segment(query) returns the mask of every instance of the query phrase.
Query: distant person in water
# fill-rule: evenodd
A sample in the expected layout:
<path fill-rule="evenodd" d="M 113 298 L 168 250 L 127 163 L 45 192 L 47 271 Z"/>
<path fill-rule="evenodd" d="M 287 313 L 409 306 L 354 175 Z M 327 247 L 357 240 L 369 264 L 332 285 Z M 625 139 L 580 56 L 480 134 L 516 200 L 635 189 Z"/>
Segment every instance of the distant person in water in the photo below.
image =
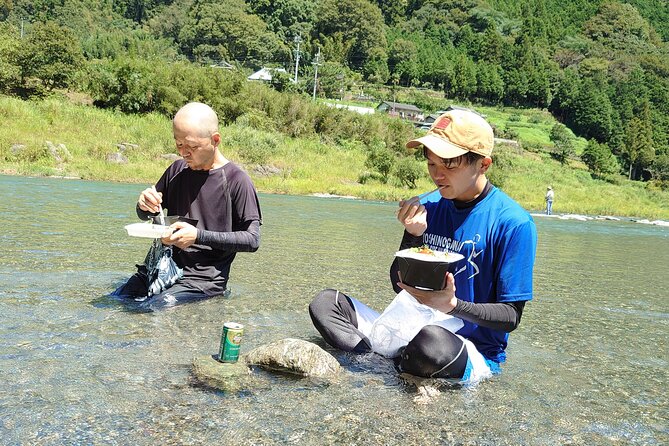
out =
<path fill-rule="evenodd" d="M 450 110 L 436 120 L 427 135 L 407 143 L 407 148 L 417 148 L 423 151 L 431 179 L 440 189 L 441 200 L 434 202 L 420 200 L 417 196 L 400 202 L 397 217 L 404 229 L 400 250 L 425 245 L 432 250 L 457 252 L 465 256 L 454 273 L 446 273 L 446 289 L 434 291 L 414 288 L 402 282 L 397 259 L 391 264 L 390 277 L 395 292 L 407 292 L 420 303 L 462 320 L 462 327 L 453 333 L 438 320 L 424 326 L 394 359 L 399 371 L 422 377 L 447 378 L 467 383 L 500 371 L 500 364 L 505 361 L 509 333 L 519 325 L 525 304 L 533 295 L 533 270 L 537 239 L 536 229 L 531 216 L 517 203 L 488 181 L 486 174 L 492 163 L 493 129 L 481 116 L 470 110 Z M 371 329 L 379 314 L 358 300 L 337 290 L 327 289 L 316 295 L 309 308 L 312 321 L 327 343 L 342 350 L 356 352 L 372 352 Z"/>
<path fill-rule="evenodd" d="M 231 266 L 237 252 L 254 252 L 259 248 L 260 240 L 261 210 L 255 188 L 249 176 L 236 165 L 224 157 L 219 148 L 221 138 L 217 116 L 213 109 L 203 103 L 191 102 L 182 107 L 175 115 L 173 121 L 173 134 L 177 150 L 182 159 L 175 161 L 164 173 L 155 185 L 142 191 L 137 201 L 136 212 L 140 219 L 145 220 L 157 215 L 160 205 L 172 216 L 187 217 L 171 225 L 171 234 L 161 239 L 162 243 L 173 247 L 173 257 L 177 265 L 183 269 L 183 277 L 166 290 L 149 298 L 142 305 L 154 310 L 183 303 L 225 294 Z M 118 296 L 140 298 L 147 295 L 149 284 L 145 265 L 138 265 L 138 272 L 112 294 Z"/>
<path fill-rule="evenodd" d="M 552 214 L 552 208 L 554 197 L 554 192 L 551 186 L 547 186 L 547 190 L 545 195 L 546 209 L 545 211 L 547 216 Z"/>

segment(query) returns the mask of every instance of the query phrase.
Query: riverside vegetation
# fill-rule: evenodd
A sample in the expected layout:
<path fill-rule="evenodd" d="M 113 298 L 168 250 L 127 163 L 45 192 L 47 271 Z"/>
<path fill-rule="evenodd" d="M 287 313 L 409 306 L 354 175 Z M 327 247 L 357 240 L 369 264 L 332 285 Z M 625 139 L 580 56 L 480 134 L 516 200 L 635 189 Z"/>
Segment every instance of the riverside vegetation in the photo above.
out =
<path fill-rule="evenodd" d="M 157 113 L 125 114 L 74 103 L 64 98 L 29 101 L 0 96 L 0 171 L 8 174 L 76 177 L 84 179 L 152 184 L 171 161 L 161 156 L 175 152 L 169 118 Z M 275 129 L 261 130 L 250 125 L 251 117 L 247 116 L 222 128 L 224 154 L 247 169 L 261 193 L 310 194 L 319 193 L 350 196 L 373 200 L 397 200 L 433 188 L 424 164 L 410 156 L 405 158 L 419 171 L 413 184 L 407 184 L 407 177 L 413 177 L 392 166 L 386 182 L 370 161 L 374 142 L 365 143 L 354 138 L 337 140 L 312 132 L 305 136 L 290 136 Z M 669 192 L 620 176 L 595 179 L 581 161 L 574 157 L 561 164 L 550 151 L 540 150 L 541 143 L 549 141 L 554 122 L 549 114 L 536 110 L 479 108 L 496 127 L 505 121 L 515 125 L 520 138 L 530 150 L 502 144 L 496 148 L 489 178 L 527 209 L 537 211 L 543 209 L 543 194 L 548 183 L 557 191 L 555 212 L 638 217 L 669 220 Z M 336 110 L 314 104 L 312 110 L 360 123 L 369 119 L 377 125 L 389 118 L 381 116 L 363 117 L 351 112 Z M 46 140 L 66 146 L 69 156 L 58 160 L 48 154 Z M 119 151 L 118 144 L 124 144 L 127 163 L 108 161 L 108 155 Z M 395 138 L 403 141 L 415 131 L 396 122 Z M 585 141 L 576 140 L 577 151 L 584 150 Z"/>
<path fill-rule="evenodd" d="M 278 2 L 235 0 L 40 0 L 38 7 L 30 0 L 0 1 L 0 86 L 1 102 L 0 162 L 4 171 L 126 181 L 152 181 L 169 161 L 169 117 L 187 101 L 208 102 L 217 112 L 225 128 L 225 153 L 248 169 L 262 191 L 299 194 L 328 193 L 391 201 L 430 187 L 421 158 L 403 147 L 416 132 L 410 123 L 380 115 L 364 117 L 311 102 L 312 91 L 318 100 L 375 98 L 367 107 L 389 100 L 414 104 L 427 115 L 453 104 L 474 107 L 494 124 L 496 137 L 518 141 L 520 145 L 498 146 L 491 179 L 530 210 L 541 210 L 547 183 L 556 189 L 555 212 L 606 214 L 666 218 L 669 183 L 669 9 L 668 2 L 599 0 L 461 0 L 390 2 L 383 0 L 289 0 Z M 262 67 L 285 68 L 286 72 L 275 72 L 270 86 L 247 82 L 246 76 Z"/>

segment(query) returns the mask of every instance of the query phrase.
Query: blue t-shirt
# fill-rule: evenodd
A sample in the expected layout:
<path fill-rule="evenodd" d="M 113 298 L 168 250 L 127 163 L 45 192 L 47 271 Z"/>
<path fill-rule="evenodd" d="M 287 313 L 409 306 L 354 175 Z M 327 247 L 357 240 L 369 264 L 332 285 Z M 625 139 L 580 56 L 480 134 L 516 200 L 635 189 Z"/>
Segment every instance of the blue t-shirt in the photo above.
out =
<path fill-rule="evenodd" d="M 455 207 L 452 200 L 446 199 L 425 203 L 427 214 L 427 230 L 423 235 L 423 242 L 434 250 L 458 252 L 464 256 L 454 274 L 457 297 L 462 300 L 477 303 L 523 301 L 532 300 L 532 279 L 537 239 L 536 228 L 531 216 L 522 207 L 500 190 L 494 186 L 485 198 L 472 207 L 461 209 Z M 464 325 L 457 333 L 473 342 L 484 357 L 497 362 L 504 362 L 506 358 L 505 351 L 509 333 L 482 327 L 464 320 Z"/>

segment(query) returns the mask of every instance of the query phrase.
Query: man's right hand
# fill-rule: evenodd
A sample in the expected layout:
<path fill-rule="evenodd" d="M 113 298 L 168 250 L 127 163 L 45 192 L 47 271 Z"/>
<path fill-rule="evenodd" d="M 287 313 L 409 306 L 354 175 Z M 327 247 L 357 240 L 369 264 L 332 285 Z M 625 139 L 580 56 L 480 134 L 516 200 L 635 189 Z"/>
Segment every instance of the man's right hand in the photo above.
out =
<path fill-rule="evenodd" d="M 159 213 L 159 206 L 162 202 L 162 193 L 156 191 L 155 187 L 151 187 L 142 191 L 139 197 L 138 201 L 138 205 L 140 209 L 146 212 L 155 213 Z"/>
<path fill-rule="evenodd" d="M 453 273 L 446 273 L 446 287 L 442 290 L 433 290 L 435 291 L 418 289 L 401 282 L 401 275 L 400 280 L 397 284 L 399 287 L 406 291 L 422 304 L 438 310 L 448 314 L 457 306 L 457 298 L 455 294 L 456 289 Z"/>
<path fill-rule="evenodd" d="M 420 202 L 419 198 L 417 196 L 399 202 L 399 209 L 397 213 L 397 218 L 404 226 L 407 232 L 415 236 L 420 236 L 427 230 L 427 212 L 424 206 Z"/>

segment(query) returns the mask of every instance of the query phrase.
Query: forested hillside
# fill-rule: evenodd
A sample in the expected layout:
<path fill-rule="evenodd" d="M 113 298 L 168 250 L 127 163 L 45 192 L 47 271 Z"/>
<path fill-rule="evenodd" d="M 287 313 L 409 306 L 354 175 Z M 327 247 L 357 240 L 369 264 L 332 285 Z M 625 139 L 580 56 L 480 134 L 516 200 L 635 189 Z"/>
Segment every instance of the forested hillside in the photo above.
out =
<path fill-rule="evenodd" d="M 603 1 L 597 0 L 320 0 L 0 0 L 0 93 L 25 97 L 39 97 L 61 88 L 90 95 L 96 106 L 135 114 L 156 111 L 169 115 L 183 101 L 196 99 L 212 101 L 227 123 L 244 116 L 248 123 L 267 126 L 265 118 L 281 114 L 298 120 L 305 117 L 295 110 L 302 99 L 283 99 L 280 113 L 265 97 L 240 100 L 244 75 L 263 66 L 286 68 L 287 73 L 277 75 L 271 84 L 277 91 L 310 98 L 318 68 L 317 96 L 334 98 L 369 91 L 383 85 L 393 92 L 404 87 L 419 87 L 458 102 L 491 106 L 534 107 L 547 110 L 577 135 L 590 141 L 581 157 L 596 177 L 623 173 L 631 179 L 669 184 L 669 2 L 662 0 Z M 558 125 L 553 140 L 557 158 L 564 160 L 573 155 L 573 144 Z M 413 101 L 429 113 L 435 108 L 427 95 Z M 310 126 L 317 132 L 335 125 L 324 118 Z M 282 123 L 279 127 L 293 133 L 301 125 Z M 230 63 L 236 70 L 204 68 Z M 504 128 L 497 128 L 498 136 L 507 136 Z M 401 146 L 385 147 L 399 154 Z"/>

